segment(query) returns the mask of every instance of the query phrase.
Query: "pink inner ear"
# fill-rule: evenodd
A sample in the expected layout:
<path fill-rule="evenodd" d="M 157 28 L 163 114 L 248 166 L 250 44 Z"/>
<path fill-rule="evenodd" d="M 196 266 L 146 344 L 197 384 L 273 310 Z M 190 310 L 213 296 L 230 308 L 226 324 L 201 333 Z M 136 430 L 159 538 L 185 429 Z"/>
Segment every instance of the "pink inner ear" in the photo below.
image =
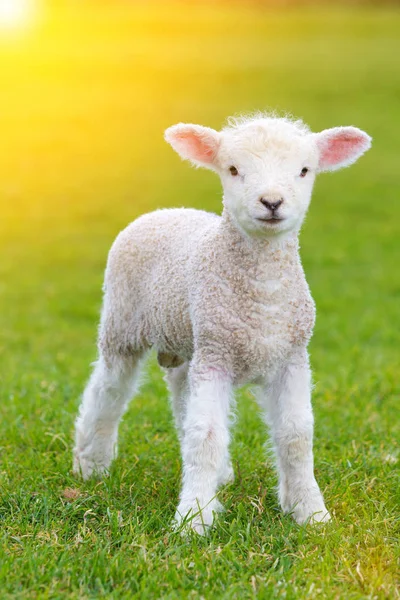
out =
<path fill-rule="evenodd" d="M 354 157 L 361 150 L 365 143 L 365 139 L 360 135 L 355 135 L 344 132 L 337 134 L 330 139 L 326 140 L 321 150 L 320 165 L 324 168 L 332 167 L 341 163 L 346 162 Z"/>
<path fill-rule="evenodd" d="M 182 132 L 176 135 L 176 139 L 178 143 L 185 147 L 185 151 L 189 157 L 195 160 L 207 163 L 212 163 L 215 156 L 216 148 L 215 140 L 211 136 L 209 137 L 193 132 Z"/>

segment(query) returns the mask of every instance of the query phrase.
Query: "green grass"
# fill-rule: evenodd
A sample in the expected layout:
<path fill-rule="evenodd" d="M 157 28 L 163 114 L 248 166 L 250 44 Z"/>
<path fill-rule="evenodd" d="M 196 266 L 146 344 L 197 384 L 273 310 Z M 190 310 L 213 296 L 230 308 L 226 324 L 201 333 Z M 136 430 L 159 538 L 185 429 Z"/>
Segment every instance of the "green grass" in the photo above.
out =
<path fill-rule="evenodd" d="M 52 15 L 37 29 L 1 43 L 0 152 L 0 411 L 1 435 L 0 498 L 0 595 L 2 599 L 55 598 L 326 598 L 351 600 L 399 597 L 399 310 L 400 212 L 398 172 L 400 13 L 392 9 L 375 11 L 316 8 L 270 13 L 255 8 L 166 5 L 136 9 L 127 4 L 108 9 L 105 5 Z M 237 480 L 220 493 L 226 509 L 208 538 L 183 539 L 170 531 L 179 488 L 180 468 L 179 452 L 162 377 L 153 360 L 146 382 L 121 425 L 120 455 L 107 481 L 83 483 L 71 475 L 72 429 L 79 398 L 93 360 L 103 271 L 108 249 L 117 232 L 139 214 L 162 206 L 191 206 L 220 211 L 219 182 L 209 173 L 188 169 L 162 140 L 163 129 L 178 121 L 189 121 L 219 127 L 228 114 L 268 107 L 287 110 L 304 118 L 315 130 L 336 125 L 356 124 L 374 136 L 373 149 L 353 168 L 318 179 L 310 212 L 302 234 L 302 257 L 319 313 L 311 350 L 315 379 L 316 473 L 334 520 L 326 528 L 301 528 L 278 511 L 273 464 L 264 449 L 265 433 L 249 391 L 241 391 L 232 450 Z"/>

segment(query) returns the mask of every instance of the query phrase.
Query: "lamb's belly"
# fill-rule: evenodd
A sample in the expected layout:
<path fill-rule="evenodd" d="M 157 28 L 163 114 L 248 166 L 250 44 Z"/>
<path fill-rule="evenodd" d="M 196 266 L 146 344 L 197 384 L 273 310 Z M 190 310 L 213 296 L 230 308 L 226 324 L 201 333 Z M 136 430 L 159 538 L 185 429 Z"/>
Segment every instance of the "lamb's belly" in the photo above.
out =
<path fill-rule="evenodd" d="M 180 358 L 180 362 L 190 360 L 193 353 L 193 332 L 188 305 L 182 301 L 168 306 L 163 306 L 163 310 L 157 315 L 153 335 L 152 344 L 160 354 L 164 354 L 169 357 L 174 357 L 174 361 Z M 165 358 L 168 362 L 170 358 Z"/>

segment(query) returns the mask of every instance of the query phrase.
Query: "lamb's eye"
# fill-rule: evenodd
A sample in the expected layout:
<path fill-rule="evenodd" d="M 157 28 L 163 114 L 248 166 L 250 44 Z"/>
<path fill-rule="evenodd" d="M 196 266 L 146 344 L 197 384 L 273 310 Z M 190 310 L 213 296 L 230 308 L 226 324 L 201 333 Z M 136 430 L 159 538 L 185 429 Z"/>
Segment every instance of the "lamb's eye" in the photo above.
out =
<path fill-rule="evenodd" d="M 300 177 L 304 178 L 308 172 L 309 170 L 309 169 L 305 167 L 301 170 Z"/>
<path fill-rule="evenodd" d="M 237 168 L 235 166 L 231 166 L 230 165 L 229 170 L 232 176 L 237 176 L 239 174 Z"/>

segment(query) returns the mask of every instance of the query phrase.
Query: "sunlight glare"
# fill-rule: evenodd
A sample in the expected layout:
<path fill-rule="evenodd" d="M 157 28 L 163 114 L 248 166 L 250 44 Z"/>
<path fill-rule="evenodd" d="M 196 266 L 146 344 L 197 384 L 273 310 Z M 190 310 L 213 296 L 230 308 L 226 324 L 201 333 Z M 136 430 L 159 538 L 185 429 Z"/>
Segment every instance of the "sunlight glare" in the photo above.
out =
<path fill-rule="evenodd" d="M 33 11 L 33 0 L 0 0 L 0 28 L 16 28 L 26 24 L 31 19 Z"/>

